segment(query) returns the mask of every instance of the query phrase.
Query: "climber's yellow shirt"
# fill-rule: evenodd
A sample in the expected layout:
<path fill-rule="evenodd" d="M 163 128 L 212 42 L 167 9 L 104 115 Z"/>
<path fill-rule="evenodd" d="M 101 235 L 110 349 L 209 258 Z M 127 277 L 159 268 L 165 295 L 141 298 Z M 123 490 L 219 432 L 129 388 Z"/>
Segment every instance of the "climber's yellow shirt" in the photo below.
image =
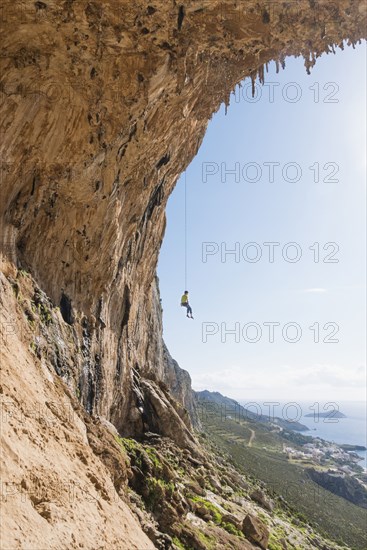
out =
<path fill-rule="evenodd" d="M 188 296 L 185 294 L 184 294 L 181 299 L 181 303 L 184 304 L 186 304 L 188 301 Z"/>

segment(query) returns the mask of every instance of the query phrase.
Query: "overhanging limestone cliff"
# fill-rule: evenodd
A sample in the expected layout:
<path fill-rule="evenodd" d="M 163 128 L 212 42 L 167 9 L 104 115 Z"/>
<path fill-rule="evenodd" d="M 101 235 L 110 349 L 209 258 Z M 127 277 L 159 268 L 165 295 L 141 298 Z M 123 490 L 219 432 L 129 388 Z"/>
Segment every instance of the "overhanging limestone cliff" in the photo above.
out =
<path fill-rule="evenodd" d="M 181 445 L 193 444 L 183 411 L 175 409 L 169 393 L 162 383 L 166 377 L 157 293 L 154 276 L 165 225 L 165 204 L 178 178 L 198 150 L 209 119 L 238 83 L 246 76 L 263 78 L 265 64 L 273 60 L 282 65 L 287 55 L 303 55 L 308 70 L 322 52 L 330 52 L 345 39 L 353 44 L 366 35 L 366 4 L 355 0 L 282 2 L 240 2 L 209 0 L 182 2 L 80 1 L 5 3 L 2 20 L 1 118 L 2 122 L 1 239 L 5 274 L 11 279 L 17 266 L 30 271 L 39 286 L 59 308 L 65 323 L 71 325 L 76 353 L 60 370 L 70 385 L 79 386 L 80 398 L 86 410 L 109 419 L 122 433 L 135 435 L 151 428 L 178 438 Z M 167 416 L 174 425 L 167 426 Z"/>

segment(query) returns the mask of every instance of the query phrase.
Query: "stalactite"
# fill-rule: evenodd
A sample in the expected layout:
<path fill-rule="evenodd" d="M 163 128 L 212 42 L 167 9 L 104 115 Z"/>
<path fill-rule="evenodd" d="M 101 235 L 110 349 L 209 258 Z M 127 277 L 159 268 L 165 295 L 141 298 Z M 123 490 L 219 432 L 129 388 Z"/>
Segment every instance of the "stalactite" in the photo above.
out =
<path fill-rule="evenodd" d="M 225 115 L 226 117 L 228 110 L 229 105 L 230 107 L 230 93 L 228 93 L 225 97 L 224 104 L 225 102 Z"/>
<path fill-rule="evenodd" d="M 255 95 L 255 91 L 256 79 L 257 73 L 255 72 L 256 73 L 251 73 L 252 92 L 252 97 L 256 96 Z"/>
<path fill-rule="evenodd" d="M 259 81 L 262 84 L 264 84 L 264 65 L 263 65 L 258 69 Z"/>

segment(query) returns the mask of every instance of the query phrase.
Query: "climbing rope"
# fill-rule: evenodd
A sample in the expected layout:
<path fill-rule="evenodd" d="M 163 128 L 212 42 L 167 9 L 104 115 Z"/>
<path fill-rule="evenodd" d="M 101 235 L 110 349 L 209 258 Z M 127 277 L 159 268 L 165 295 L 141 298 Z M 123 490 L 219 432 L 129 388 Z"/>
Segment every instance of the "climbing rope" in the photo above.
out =
<path fill-rule="evenodd" d="M 185 170 L 184 177 L 184 271 L 185 283 L 184 287 L 186 291 L 187 288 L 187 235 L 187 185 L 186 172 Z"/>

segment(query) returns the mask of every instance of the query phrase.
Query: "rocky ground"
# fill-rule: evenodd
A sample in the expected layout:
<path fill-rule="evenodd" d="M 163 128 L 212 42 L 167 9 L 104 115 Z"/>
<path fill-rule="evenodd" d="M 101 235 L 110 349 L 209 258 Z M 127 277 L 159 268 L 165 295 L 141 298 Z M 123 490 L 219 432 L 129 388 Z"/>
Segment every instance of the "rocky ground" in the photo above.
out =
<path fill-rule="evenodd" d="M 206 437 L 200 436 L 202 455 L 194 458 L 188 451 L 180 449 L 170 440 L 151 433 L 141 443 L 131 439 L 116 438 L 130 458 L 132 476 L 129 478 L 130 500 L 136 512 L 141 519 L 144 531 L 151 535 L 155 529 L 170 535 L 174 547 L 199 550 L 260 548 L 273 550 L 321 548 L 325 550 L 343 548 L 324 539 L 311 527 L 294 516 L 288 509 L 284 499 L 275 499 L 268 495 L 264 484 L 255 481 L 240 473 Z M 158 547 L 166 548 L 168 538 L 164 537 L 159 541 Z"/>
<path fill-rule="evenodd" d="M 98 548 L 136 550 L 147 548 L 200 550 L 262 548 L 277 549 L 339 548 L 319 537 L 308 525 L 297 526 L 281 501 L 274 501 L 267 495 L 263 486 L 245 477 L 203 436 L 193 434 L 191 447 L 179 446 L 172 438 L 149 432 L 138 440 L 121 436 L 113 425 L 105 420 L 88 414 L 81 405 L 77 379 L 72 376 L 74 346 L 83 346 L 46 295 L 42 293 L 29 273 L 9 270 L 6 278 L 1 273 L 1 365 L 2 449 L 1 460 L 2 482 L 2 513 L 1 536 L 2 548 L 80 548 L 93 549 L 96 539 L 101 541 Z M 69 375 L 65 377 L 65 364 Z"/>

